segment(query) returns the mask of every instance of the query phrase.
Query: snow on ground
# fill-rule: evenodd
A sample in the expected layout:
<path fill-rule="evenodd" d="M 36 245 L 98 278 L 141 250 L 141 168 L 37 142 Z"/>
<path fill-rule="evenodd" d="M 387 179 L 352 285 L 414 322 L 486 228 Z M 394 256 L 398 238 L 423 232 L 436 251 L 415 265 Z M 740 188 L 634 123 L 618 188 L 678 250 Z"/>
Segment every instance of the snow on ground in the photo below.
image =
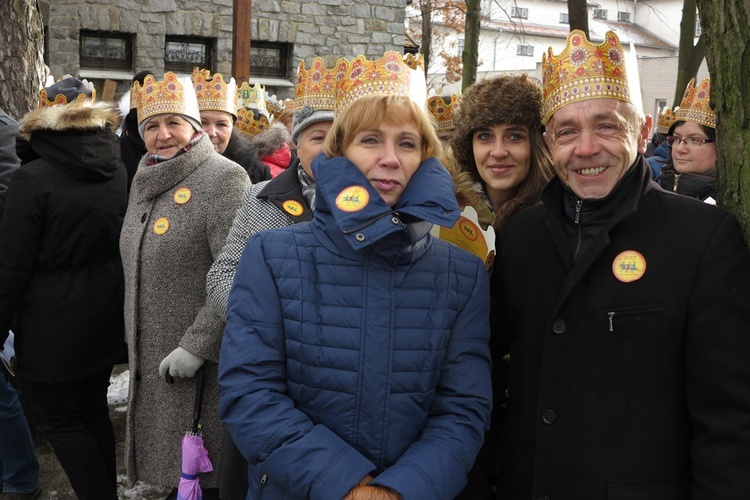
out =
<path fill-rule="evenodd" d="M 125 370 L 118 375 L 110 377 L 110 385 L 108 391 L 108 405 L 121 405 L 128 403 L 127 402 L 129 383 L 129 370 Z M 117 411 L 124 411 L 118 406 Z"/>

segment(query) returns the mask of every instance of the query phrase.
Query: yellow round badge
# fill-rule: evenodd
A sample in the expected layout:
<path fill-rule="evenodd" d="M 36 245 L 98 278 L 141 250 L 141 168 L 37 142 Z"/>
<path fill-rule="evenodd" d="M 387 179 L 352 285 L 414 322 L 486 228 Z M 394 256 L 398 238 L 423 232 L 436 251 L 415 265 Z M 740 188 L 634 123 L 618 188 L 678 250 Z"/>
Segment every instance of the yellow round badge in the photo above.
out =
<path fill-rule="evenodd" d="M 340 192 L 335 201 L 335 205 L 341 210 L 345 212 L 355 212 L 364 208 L 369 203 L 369 193 L 363 186 L 350 186 Z"/>
<path fill-rule="evenodd" d="M 174 195 L 174 201 L 178 204 L 185 204 L 191 199 L 192 193 L 190 189 L 186 187 L 182 187 L 177 190 Z"/>
<path fill-rule="evenodd" d="M 472 221 L 467 218 L 462 216 L 458 222 L 460 232 L 465 236 L 467 240 L 472 241 L 477 241 L 478 237 L 481 232 L 477 226 Z"/>
<path fill-rule="evenodd" d="M 641 278 L 644 274 L 646 270 L 646 261 L 642 254 L 633 250 L 628 250 L 622 252 L 615 257 L 612 266 L 614 276 L 619 280 L 626 283 L 635 281 Z"/>
<path fill-rule="evenodd" d="M 289 215 L 297 217 L 302 215 L 304 213 L 304 209 L 302 205 L 298 202 L 294 200 L 287 200 L 282 203 L 283 208 Z"/>
<path fill-rule="evenodd" d="M 153 229 L 154 233 L 158 235 L 162 235 L 166 233 L 169 228 L 169 220 L 165 217 L 160 217 L 154 224 Z"/>

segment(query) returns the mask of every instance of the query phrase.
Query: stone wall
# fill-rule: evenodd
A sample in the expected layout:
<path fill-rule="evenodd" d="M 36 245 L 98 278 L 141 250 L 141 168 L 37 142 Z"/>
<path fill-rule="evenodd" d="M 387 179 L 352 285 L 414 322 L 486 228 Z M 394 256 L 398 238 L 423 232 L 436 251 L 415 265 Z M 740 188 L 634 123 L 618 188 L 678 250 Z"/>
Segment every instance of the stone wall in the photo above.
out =
<path fill-rule="evenodd" d="M 39 4 L 47 31 L 47 55 L 51 72 L 56 78 L 67 73 L 93 80 L 99 91 L 105 78 L 118 81 L 117 97 L 126 91 L 132 75 L 147 68 L 160 75 L 164 70 L 165 35 L 197 36 L 217 39 L 213 70 L 226 75 L 231 74 L 232 45 L 232 0 L 40 0 Z M 293 46 L 287 79 L 289 83 L 266 88 L 280 97 L 292 97 L 293 81 L 299 61 L 304 60 L 309 64 L 315 56 L 322 56 L 329 66 L 338 58 L 364 54 L 376 58 L 388 49 L 403 52 L 405 0 L 254 0 L 252 7 L 252 40 L 289 43 Z M 133 51 L 133 68 L 129 71 L 97 71 L 79 68 L 79 30 L 86 30 L 134 34 Z"/>

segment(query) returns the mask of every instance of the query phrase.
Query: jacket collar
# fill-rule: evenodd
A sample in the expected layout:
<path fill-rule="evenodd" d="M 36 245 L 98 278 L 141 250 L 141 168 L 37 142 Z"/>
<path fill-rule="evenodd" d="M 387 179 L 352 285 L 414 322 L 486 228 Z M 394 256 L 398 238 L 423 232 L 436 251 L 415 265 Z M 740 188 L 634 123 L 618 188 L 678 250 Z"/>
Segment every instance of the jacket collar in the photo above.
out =
<path fill-rule="evenodd" d="M 433 223 L 452 228 L 461 214 L 455 195 L 455 189 L 449 173 L 435 157 L 425 160 L 413 175 L 395 206 L 390 208 L 355 165 L 345 157 L 326 158 L 322 153 L 312 163 L 317 188 L 315 218 L 326 219 L 326 223 L 335 224 L 336 231 L 352 249 L 359 250 L 369 246 L 396 232 L 403 234 L 407 244 L 413 244 L 426 237 Z"/>
<path fill-rule="evenodd" d="M 215 153 L 213 146 L 208 137 L 205 133 L 202 138 L 187 152 L 171 159 L 149 166 L 145 164 L 145 157 L 141 160 L 133 180 L 133 190 L 136 194 L 136 201 L 141 202 L 151 199 L 172 188 L 192 173 Z"/>
<path fill-rule="evenodd" d="M 299 163 L 299 159 L 296 159 L 292 165 L 273 179 L 267 182 L 257 195 L 257 199 L 265 199 L 290 216 L 290 219 L 295 223 L 308 221 L 312 219 L 312 212 L 307 201 L 304 196 L 298 175 Z M 291 201 L 299 204 L 302 208 L 301 212 L 295 212 L 288 203 Z"/>

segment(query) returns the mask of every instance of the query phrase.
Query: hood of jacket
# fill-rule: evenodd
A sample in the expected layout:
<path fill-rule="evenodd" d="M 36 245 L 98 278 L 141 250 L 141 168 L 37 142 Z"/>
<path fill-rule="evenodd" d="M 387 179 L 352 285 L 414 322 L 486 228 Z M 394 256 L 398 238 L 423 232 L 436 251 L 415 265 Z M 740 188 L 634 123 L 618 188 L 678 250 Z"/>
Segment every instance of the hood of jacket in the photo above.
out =
<path fill-rule="evenodd" d="M 273 153 L 291 141 L 291 135 L 285 125 L 280 123 L 276 123 L 270 127 L 248 140 L 257 151 L 259 158 L 263 158 Z"/>
<path fill-rule="evenodd" d="M 393 243 L 401 250 L 405 246 L 415 248 L 428 245 L 430 228 L 435 224 L 451 228 L 460 217 L 460 209 L 456 199 L 454 186 L 449 173 L 437 159 L 431 158 L 423 161 L 410 180 L 396 204 L 392 207 L 387 204 L 353 163 L 343 156 L 328 158 L 322 153 L 311 163 L 316 183 L 316 203 L 315 218 L 335 226 L 335 230 L 354 251 L 360 250 L 386 239 L 390 234 L 399 233 L 405 237 Z"/>
<path fill-rule="evenodd" d="M 21 138 L 27 141 L 35 154 L 75 178 L 91 182 L 99 182 L 111 179 L 120 167 L 121 163 L 119 140 L 116 134 L 121 118 L 117 107 L 108 103 L 81 102 L 60 106 L 39 108 L 28 113 L 21 121 L 19 131 Z"/>

